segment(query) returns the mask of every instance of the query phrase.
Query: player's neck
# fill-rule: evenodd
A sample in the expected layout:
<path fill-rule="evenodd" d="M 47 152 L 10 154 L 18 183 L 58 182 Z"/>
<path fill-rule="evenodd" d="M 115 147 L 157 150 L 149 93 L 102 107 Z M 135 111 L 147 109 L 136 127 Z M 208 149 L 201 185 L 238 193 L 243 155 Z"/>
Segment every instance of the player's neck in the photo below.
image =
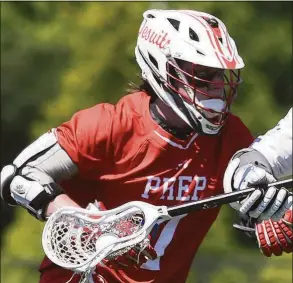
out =
<path fill-rule="evenodd" d="M 150 109 L 152 116 L 156 122 L 166 130 L 172 134 L 182 139 L 188 138 L 188 137 L 192 132 L 191 128 L 174 112 L 172 108 L 167 105 L 162 101 L 160 99 L 156 99 L 156 100 L 152 102 Z"/>

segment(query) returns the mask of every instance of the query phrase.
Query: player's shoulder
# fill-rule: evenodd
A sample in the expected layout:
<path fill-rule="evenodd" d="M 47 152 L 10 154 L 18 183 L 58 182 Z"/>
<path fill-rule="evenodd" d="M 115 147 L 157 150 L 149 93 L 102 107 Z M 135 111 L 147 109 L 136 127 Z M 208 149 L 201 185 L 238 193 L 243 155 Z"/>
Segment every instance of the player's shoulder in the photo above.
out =
<path fill-rule="evenodd" d="M 109 116 L 107 115 L 112 115 L 114 112 L 114 105 L 110 103 L 98 103 L 96 104 L 88 107 L 77 111 L 74 113 L 71 119 L 81 120 L 80 119 L 86 120 L 90 119 L 92 121 L 96 120 L 94 119 L 99 119 L 102 117 Z"/>
<path fill-rule="evenodd" d="M 143 115 L 146 108 L 146 105 L 150 103 L 149 102 L 150 97 L 148 96 L 146 92 L 141 91 L 128 94 L 122 97 L 117 103 L 115 107 L 116 111 L 124 111 L 126 114 Z"/>
<path fill-rule="evenodd" d="M 137 92 L 128 94 L 123 97 L 119 100 L 115 106 L 114 122 L 126 131 L 127 129 L 132 130 L 135 128 L 143 129 L 147 131 L 147 127 L 149 120 L 149 108 L 150 98 L 147 93 L 143 92 Z"/>
<path fill-rule="evenodd" d="M 102 126 L 108 128 L 112 127 L 113 124 L 115 124 L 117 128 L 124 131 L 133 127 L 133 123 L 139 123 L 146 114 L 148 108 L 149 100 L 149 96 L 144 92 L 138 92 L 125 95 L 116 103 L 99 103 L 95 105 L 85 109 L 80 110 L 73 114 L 73 115 L 69 121 L 64 123 L 69 125 L 74 128 L 78 128 L 82 131 L 87 131 L 91 129 L 98 129 Z"/>

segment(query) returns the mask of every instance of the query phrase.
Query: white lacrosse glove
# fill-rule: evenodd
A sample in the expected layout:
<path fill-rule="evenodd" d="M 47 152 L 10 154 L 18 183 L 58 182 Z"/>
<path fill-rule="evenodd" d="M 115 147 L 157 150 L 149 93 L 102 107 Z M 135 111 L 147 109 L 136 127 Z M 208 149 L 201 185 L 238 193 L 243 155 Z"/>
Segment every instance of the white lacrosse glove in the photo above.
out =
<path fill-rule="evenodd" d="M 259 187 L 276 181 L 270 165 L 264 156 L 259 152 L 250 148 L 246 148 L 235 153 L 228 165 L 224 177 L 224 191 L 227 193 L 237 190 L 242 190 L 251 187 Z M 266 191 L 262 189 L 257 189 L 244 200 L 233 203 L 229 205 L 241 213 L 253 218 L 256 218 L 261 221 L 262 220 L 272 219 L 272 221 L 277 221 L 281 219 L 292 204 L 292 194 L 287 191 L 286 189 L 282 188 L 278 190 L 276 187 L 269 187 Z"/>

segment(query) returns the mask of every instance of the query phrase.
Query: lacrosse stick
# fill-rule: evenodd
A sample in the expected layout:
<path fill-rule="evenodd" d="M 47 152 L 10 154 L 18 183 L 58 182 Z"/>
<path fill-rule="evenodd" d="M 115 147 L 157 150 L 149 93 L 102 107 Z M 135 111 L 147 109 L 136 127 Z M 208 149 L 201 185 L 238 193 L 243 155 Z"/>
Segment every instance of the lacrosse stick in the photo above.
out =
<path fill-rule="evenodd" d="M 78 273 L 87 272 L 94 269 L 96 265 L 104 259 L 111 259 L 123 254 L 130 250 L 135 245 L 144 243 L 148 235 L 156 223 L 169 220 L 173 217 L 185 214 L 190 212 L 212 208 L 240 200 L 244 198 L 254 191 L 254 188 L 249 188 L 244 190 L 223 194 L 205 199 L 171 207 L 161 206 L 155 206 L 144 202 L 138 201 L 130 202 L 111 210 L 93 212 L 85 209 L 73 207 L 64 207 L 58 210 L 50 216 L 44 228 L 42 238 L 43 249 L 50 260 L 61 267 L 72 270 Z M 292 188 L 292 179 L 269 184 L 267 187 L 275 186 L 278 187 Z"/>

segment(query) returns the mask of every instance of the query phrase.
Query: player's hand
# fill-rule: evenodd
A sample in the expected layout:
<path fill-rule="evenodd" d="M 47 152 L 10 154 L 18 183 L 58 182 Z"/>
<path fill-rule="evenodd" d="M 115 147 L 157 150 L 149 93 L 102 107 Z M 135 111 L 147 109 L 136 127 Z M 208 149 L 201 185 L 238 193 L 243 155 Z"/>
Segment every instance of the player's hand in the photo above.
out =
<path fill-rule="evenodd" d="M 150 244 L 150 235 L 149 237 L 143 244 L 139 244 L 133 247 L 131 250 L 124 254 L 116 258 L 112 262 L 112 264 L 116 264 L 125 267 L 129 267 L 129 266 L 133 267 L 137 269 L 143 264 L 147 262 L 147 260 L 153 260 L 157 258 L 157 254 L 153 247 Z"/>
<path fill-rule="evenodd" d="M 272 255 L 278 256 L 282 255 L 283 252 L 288 253 L 292 253 L 293 247 L 293 242 L 292 221 L 292 208 L 286 212 L 283 218 L 278 221 L 266 220 L 259 223 L 255 225 L 255 232 L 257 239 L 259 247 L 264 255 L 268 257 Z"/>
<path fill-rule="evenodd" d="M 293 245 L 292 219 L 292 208 L 290 208 L 285 214 L 283 218 L 278 221 L 274 221 L 270 219 L 258 222 L 254 219 L 245 216 L 241 218 L 240 224 L 234 224 L 233 226 L 237 229 L 245 233 L 247 236 L 252 237 L 257 239 L 258 245 L 261 251 L 265 256 L 269 257 L 273 255 L 278 256 L 282 255 L 283 252 L 288 253 L 292 253 Z"/>
<path fill-rule="evenodd" d="M 270 166 L 266 161 L 264 156 L 254 150 L 248 149 L 244 149 L 235 154 L 230 161 L 226 170 L 224 178 L 224 189 L 226 193 L 232 192 L 232 191 L 245 189 L 249 187 L 260 187 L 276 181 L 276 180 L 272 174 Z M 244 200 L 230 204 L 230 206 L 242 213 L 259 220 L 265 220 L 272 219 L 272 221 L 277 221 L 281 219 L 285 213 L 292 205 L 292 194 L 288 192 L 285 188 L 278 189 L 275 187 L 271 187 L 265 191 L 261 189 L 257 189 Z"/>
<path fill-rule="evenodd" d="M 116 258 L 109 260 L 104 260 L 104 263 L 108 265 L 128 267 L 131 266 L 135 268 L 140 268 L 140 266 L 149 260 L 153 260 L 153 259 L 157 258 L 157 254 L 153 247 L 150 244 L 151 237 L 149 234 L 149 237 L 142 242 L 134 246 L 134 247 L 124 254 L 116 257 Z M 106 209 L 105 205 L 101 202 L 95 201 L 94 203 L 90 203 L 87 207 L 87 209 L 94 211 L 93 212 L 97 210 L 101 211 L 102 210 L 106 210 Z"/>

